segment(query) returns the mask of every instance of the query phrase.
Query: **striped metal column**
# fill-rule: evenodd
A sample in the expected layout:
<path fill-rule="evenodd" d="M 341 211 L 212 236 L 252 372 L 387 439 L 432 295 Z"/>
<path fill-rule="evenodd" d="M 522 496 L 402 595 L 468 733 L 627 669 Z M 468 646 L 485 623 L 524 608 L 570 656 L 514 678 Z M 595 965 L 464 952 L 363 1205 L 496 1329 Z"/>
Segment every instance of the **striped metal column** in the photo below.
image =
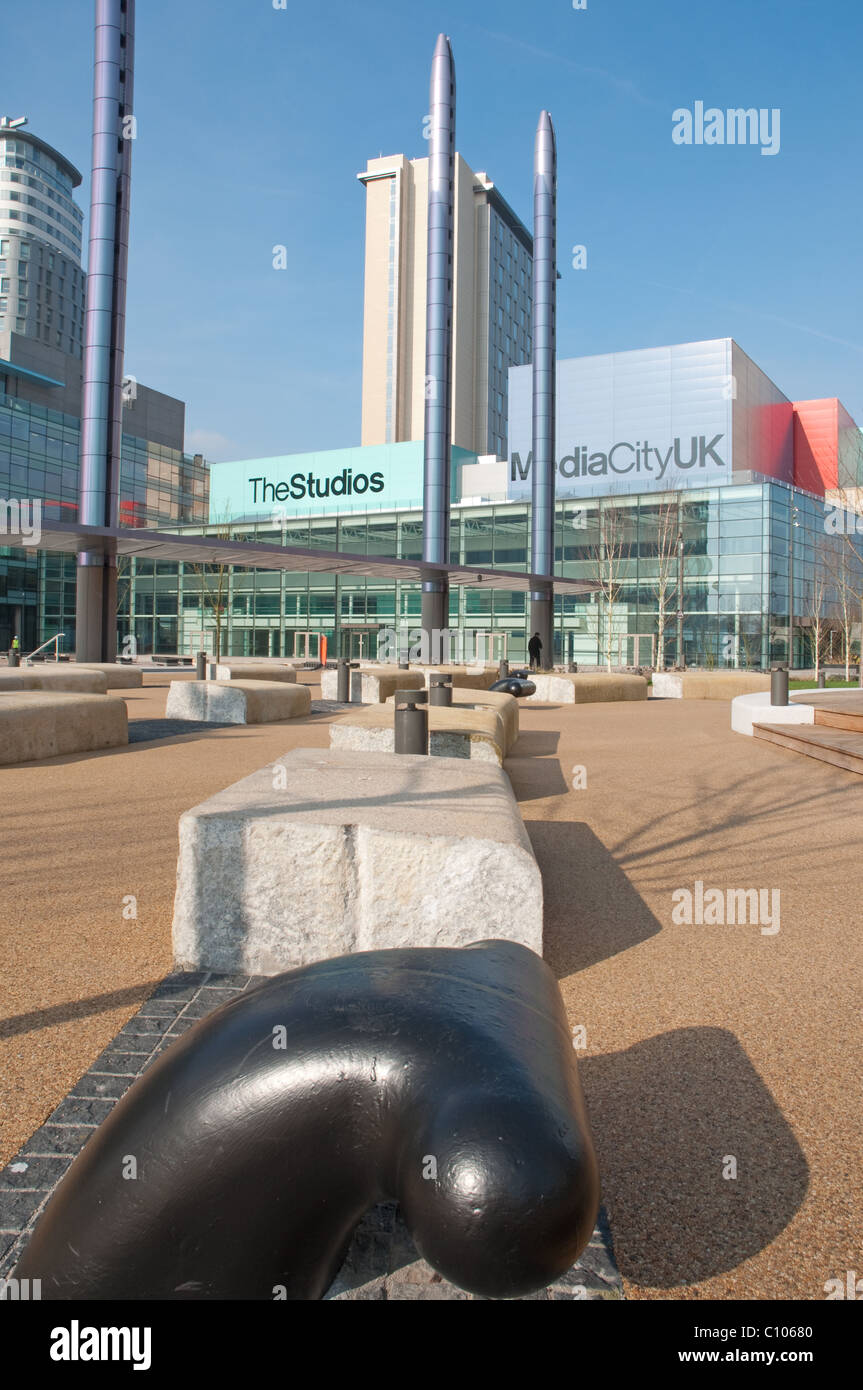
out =
<path fill-rule="evenodd" d="M 532 420 L 532 468 L 531 573 L 554 578 L 556 343 L 556 142 L 550 114 L 544 110 L 540 116 L 535 139 L 534 170 L 534 206 Z M 553 584 L 537 586 L 530 594 L 530 636 L 538 633 L 542 642 L 541 665 L 549 669 L 553 664 Z"/>

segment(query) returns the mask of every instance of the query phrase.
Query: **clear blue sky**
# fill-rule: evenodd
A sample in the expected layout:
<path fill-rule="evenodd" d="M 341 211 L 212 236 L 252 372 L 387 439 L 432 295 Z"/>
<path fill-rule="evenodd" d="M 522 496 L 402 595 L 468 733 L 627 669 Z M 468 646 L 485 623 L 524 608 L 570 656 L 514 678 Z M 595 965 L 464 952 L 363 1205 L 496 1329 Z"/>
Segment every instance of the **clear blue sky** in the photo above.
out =
<path fill-rule="evenodd" d="M 861 282 L 863 107 L 859 98 L 863 8 L 857 0 L 594 0 L 581 12 L 568 0 L 496 0 L 495 4 L 336 0 L 275 10 L 270 0 L 139 0 L 138 9 L 127 367 L 139 380 L 187 401 L 188 444 L 219 460 L 358 444 L 360 417 L 364 193 L 355 176 L 369 157 L 397 152 L 423 157 L 430 58 L 438 31 L 451 35 L 458 70 L 458 149 L 473 167 L 486 170 L 522 218 L 529 222 L 533 133 L 541 107 L 553 112 L 559 149 L 559 352 L 568 356 L 732 335 L 790 397 L 838 395 L 863 424 L 863 296 Z M 90 0 L 41 0 L 40 5 L 7 5 L 3 21 L 1 114 L 30 116 L 30 129 L 61 149 L 86 174 L 80 202 L 87 209 L 93 15 Z M 772 158 L 751 147 L 680 147 L 671 142 L 672 111 L 700 100 L 707 106 L 781 108 L 781 151 Z M 588 270 L 570 269 L 572 245 L 588 246 Z M 272 269 L 272 245 L 288 247 L 289 269 Z"/>

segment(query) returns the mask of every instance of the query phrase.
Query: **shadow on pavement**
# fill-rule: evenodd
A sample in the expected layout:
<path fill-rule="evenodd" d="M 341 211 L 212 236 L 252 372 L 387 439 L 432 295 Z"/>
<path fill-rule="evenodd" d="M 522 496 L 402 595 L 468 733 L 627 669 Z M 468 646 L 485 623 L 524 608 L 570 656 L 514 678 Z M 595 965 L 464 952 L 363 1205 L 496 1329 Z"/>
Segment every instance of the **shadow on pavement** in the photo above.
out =
<path fill-rule="evenodd" d="M 620 1271 L 636 1284 L 665 1289 L 699 1281 L 735 1268 L 774 1241 L 802 1205 L 808 1188 L 808 1165 L 787 1121 L 734 1035 L 722 1028 L 706 1027 L 669 1031 L 615 1054 L 580 1058 L 579 1070 L 585 1089 Z M 724 1177 L 734 1159 L 737 1177 Z"/>

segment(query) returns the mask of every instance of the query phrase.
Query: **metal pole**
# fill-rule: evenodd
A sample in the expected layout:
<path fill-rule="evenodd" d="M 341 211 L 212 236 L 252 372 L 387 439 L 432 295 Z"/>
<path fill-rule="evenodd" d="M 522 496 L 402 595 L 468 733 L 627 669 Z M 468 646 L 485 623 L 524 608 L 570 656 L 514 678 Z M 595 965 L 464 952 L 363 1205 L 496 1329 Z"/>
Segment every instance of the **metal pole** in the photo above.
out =
<path fill-rule="evenodd" d="M 196 680 L 201 681 L 206 680 L 207 653 L 202 651 L 197 653 L 196 660 Z"/>
<path fill-rule="evenodd" d="M 84 525 L 117 526 L 122 444 L 122 393 L 132 131 L 126 121 L 132 117 L 134 52 L 134 0 L 96 0 L 91 198 L 81 414 L 79 521 Z M 79 660 L 114 660 L 116 653 L 116 558 L 85 550 L 78 555 L 76 606 L 76 651 Z"/>
<path fill-rule="evenodd" d="M 532 383 L 532 459 L 531 570 L 533 574 L 553 579 L 554 565 L 556 354 L 556 189 L 557 163 L 555 135 L 550 113 L 542 111 L 535 136 L 534 159 L 534 227 L 532 328 L 533 350 Z M 554 643 L 553 608 L 553 583 L 542 583 L 530 592 L 530 634 L 538 633 L 542 644 L 540 667 L 549 670 L 553 665 Z"/>
<path fill-rule="evenodd" d="M 427 280 L 425 387 L 423 516 L 423 562 L 445 566 L 449 561 L 451 450 L 452 336 L 454 232 L 455 68 L 449 39 L 441 33 L 436 43 L 431 72 L 429 119 Z M 434 632 L 447 629 L 449 610 L 448 582 L 445 578 L 422 582 L 422 628 L 426 632 L 430 659 L 437 660 Z"/>

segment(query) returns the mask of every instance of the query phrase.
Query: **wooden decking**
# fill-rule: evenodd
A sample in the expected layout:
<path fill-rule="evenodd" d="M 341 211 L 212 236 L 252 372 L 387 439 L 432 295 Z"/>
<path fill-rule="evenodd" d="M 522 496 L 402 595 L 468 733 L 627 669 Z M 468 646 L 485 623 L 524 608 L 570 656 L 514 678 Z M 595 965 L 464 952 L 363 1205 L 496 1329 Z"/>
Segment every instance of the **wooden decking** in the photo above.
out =
<path fill-rule="evenodd" d="M 791 702 L 811 704 L 816 708 L 814 725 L 797 725 L 762 723 L 753 725 L 753 736 L 790 750 L 863 776 L 863 690 L 843 690 L 837 691 L 793 692 Z"/>

